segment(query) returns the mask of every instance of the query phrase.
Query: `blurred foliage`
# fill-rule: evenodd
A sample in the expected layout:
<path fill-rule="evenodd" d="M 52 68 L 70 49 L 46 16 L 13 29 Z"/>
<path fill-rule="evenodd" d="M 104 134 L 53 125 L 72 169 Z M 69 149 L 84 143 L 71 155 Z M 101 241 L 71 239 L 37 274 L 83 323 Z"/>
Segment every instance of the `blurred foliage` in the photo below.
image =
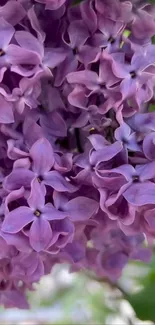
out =
<path fill-rule="evenodd" d="M 155 34 L 152 38 L 152 44 L 155 44 Z"/>
<path fill-rule="evenodd" d="M 105 292 L 102 285 L 91 279 L 84 274 L 80 273 L 76 275 L 76 281 L 74 281 L 69 285 L 62 285 L 52 292 L 50 296 L 48 296 L 41 301 L 40 302 L 40 307 L 50 307 L 63 306 L 63 310 L 64 312 L 62 316 L 62 321 L 54 324 L 60 325 L 67 324 L 72 324 L 83 323 L 83 320 L 87 324 L 101 324 L 105 323 L 106 318 L 108 314 L 116 314 L 118 310 L 115 310 L 107 305 L 105 301 Z M 65 284 L 65 278 L 64 281 Z"/>
<path fill-rule="evenodd" d="M 151 112 L 155 111 L 155 104 L 150 104 L 149 107 L 149 112 Z"/>
<path fill-rule="evenodd" d="M 135 312 L 137 317 L 142 320 L 149 320 L 154 322 L 155 320 L 155 256 L 153 256 L 152 261 L 148 264 L 147 268 L 146 265 L 147 264 L 139 263 L 139 268 L 144 268 L 146 269 L 146 273 L 145 273 L 140 276 L 135 277 L 135 279 L 137 284 L 141 289 L 137 291 L 139 292 L 127 294 L 125 298 L 126 298 L 133 308 Z"/>

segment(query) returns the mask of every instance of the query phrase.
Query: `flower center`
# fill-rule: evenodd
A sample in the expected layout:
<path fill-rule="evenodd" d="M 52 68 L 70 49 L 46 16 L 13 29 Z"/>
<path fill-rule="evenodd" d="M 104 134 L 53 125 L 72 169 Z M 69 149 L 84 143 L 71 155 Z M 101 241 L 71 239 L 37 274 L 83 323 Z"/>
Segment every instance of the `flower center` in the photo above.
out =
<path fill-rule="evenodd" d="M 111 36 L 108 38 L 108 42 L 112 44 L 116 43 L 115 42 L 115 39 Z"/>
<path fill-rule="evenodd" d="M 136 175 L 132 177 L 134 183 L 140 182 L 139 181 L 139 177 L 140 176 Z"/>
<path fill-rule="evenodd" d="M 0 49 L 0 56 L 4 56 L 5 54 L 6 53 L 2 50 L 4 49 Z"/>
<path fill-rule="evenodd" d="M 38 176 L 40 177 L 37 177 L 38 182 L 41 183 L 43 181 L 43 177 L 42 176 Z"/>
<path fill-rule="evenodd" d="M 136 72 L 135 71 L 131 71 L 130 74 L 130 75 L 132 79 L 136 78 Z"/>
<path fill-rule="evenodd" d="M 106 89 L 106 84 L 103 82 L 100 83 L 100 88 L 102 89 Z"/>
<path fill-rule="evenodd" d="M 78 49 L 76 47 L 72 50 L 74 55 L 76 55 L 78 53 Z"/>
<path fill-rule="evenodd" d="M 41 212 L 38 210 L 35 210 L 34 214 L 37 218 L 38 217 L 41 215 Z"/>

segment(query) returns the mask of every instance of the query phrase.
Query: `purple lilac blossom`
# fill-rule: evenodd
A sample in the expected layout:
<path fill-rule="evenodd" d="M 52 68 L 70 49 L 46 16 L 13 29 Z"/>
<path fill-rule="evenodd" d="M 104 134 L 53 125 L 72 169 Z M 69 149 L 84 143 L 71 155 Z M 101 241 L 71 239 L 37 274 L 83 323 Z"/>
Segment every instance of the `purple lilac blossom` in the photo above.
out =
<path fill-rule="evenodd" d="M 130 260 L 140 260 L 146 263 L 151 260 L 151 244 L 155 238 L 155 114 L 150 108 L 155 102 L 154 92 L 155 88 L 155 46 L 152 42 L 152 38 L 155 34 L 154 6 L 149 4 L 142 5 L 135 1 L 117 0 L 86 0 L 76 3 L 71 0 L 5 0 L 0 7 L 0 303 L 6 307 L 29 308 L 25 291 L 33 289 L 33 283 L 38 282 L 43 275 L 49 274 L 56 263 L 69 263 L 71 272 L 77 272 L 81 269 L 92 271 L 98 276 L 114 282 L 120 277 L 124 268 Z"/>

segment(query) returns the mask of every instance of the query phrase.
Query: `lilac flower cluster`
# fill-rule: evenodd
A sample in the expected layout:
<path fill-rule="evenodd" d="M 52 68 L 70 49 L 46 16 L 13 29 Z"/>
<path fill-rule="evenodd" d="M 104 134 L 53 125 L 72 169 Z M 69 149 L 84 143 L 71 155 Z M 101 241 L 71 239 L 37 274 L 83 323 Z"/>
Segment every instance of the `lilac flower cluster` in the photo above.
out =
<path fill-rule="evenodd" d="M 85 0 L 77 4 L 71 0 L 2 0 L 0 8 L 0 202 L 0 303 L 7 307 L 27 308 L 28 304 L 25 296 L 27 289 L 33 290 L 33 283 L 37 282 L 44 274 L 48 274 L 56 263 L 70 263 L 72 272 L 87 268 L 101 277 L 107 277 L 114 282 L 121 274 L 124 267 L 130 259 L 149 261 L 151 253 L 149 248 L 155 237 L 155 112 L 150 112 L 150 107 L 155 101 L 154 93 L 155 83 L 155 46 L 151 43 L 155 32 L 155 9 L 151 4 L 138 5 L 137 1 L 105 0 Z"/>

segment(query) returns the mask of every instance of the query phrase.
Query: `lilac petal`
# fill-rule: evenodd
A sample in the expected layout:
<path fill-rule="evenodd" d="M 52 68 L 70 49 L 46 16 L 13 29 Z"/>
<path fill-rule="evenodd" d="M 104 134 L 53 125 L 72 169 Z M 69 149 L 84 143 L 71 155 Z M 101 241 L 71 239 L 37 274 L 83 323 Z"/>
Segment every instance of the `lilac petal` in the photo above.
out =
<path fill-rule="evenodd" d="M 10 24 L 1 17 L 0 20 L 0 48 L 4 50 L 4 52 L 6 48 L 7 50 L 7 46 L 10 42 L 15 32 L 15 29 L 13 28 L 11 24 Z"/>
<path fill-rule="evenodd" d="M 88 89 L 93 90 L 98 87 L 98 77 L 96 73 L 92 71 L 86 70 L 82 71 L 80 71 L 69 73 L 67 76 L 67 80 L 69 83 L 85 85 Z"/>
<path fill-rule="evenodd" d="M 57 1 L 50 0 L 46 1 L 48 0 L 38 0 L 38 2 L 46 4 L 46 9 L 51 10 L 56 10 L 60 8 L 65 2 L 67 0 L 55 0 Z"/>
<path fill-rule="evenodd" d="M 16 168 L 5 178 L 4 183 L 4 188 L 11 191 L 11 190 L 15 190 L 21 188 L 23 185 L 26 188 L 30 188 L 30 186 L 31 182 L 34 177 L 34 173 L 31 171 L 24 168 Z M 20 174 L 20 178 L 19 176 Z"/>
<path fill-rule="evenodd" d="M 115 76 L 119 78 L 123 78 L 122 79 L 126 78 L 130 76 L 129 74 L 130 66 L 126 66 L 118 62 L 113 61 L 112 68 L 112 70 Z"/>
<path fill-rule="evenodd" d="M 82 197 L 78 197 L 71 200 L 67 203 L 65 204 L 64 208 L 65 212 L 68 212 L 68 216 L 70 220 L 75 221 L 83 221 L 87 220 L 97 213 L 98 209 L 98 203 L 94 200 L 88 198 Z"/>
<path fill-rule="evenodd" d="M 85 68 L 87 69 L 89 64 L 95 62 L 97 62 L 99 60 L 100 56 L 100 49 L 97 47 L 93 47 L 86 44 L 84 45 L 79 49 L 78 54 L 78 59 L 80 62 L 84 64 Z"/>
<path fill-rule="evenodd" d="M 34 143 L 30 150 L 30 155 L 33 161 L 33 169 L 38 175 L 39 176 L 43 175 L 43 174 L 51 169 L 54 163 L 54 155 L 53 150 L 49 142 L 49 141 L 44 138 L 42 138 L 40 139 Z"/>
<path fill-rule="evenodd" d="M 24 17 L 26 14 L 26 12 L 23 7 L 19 2 L 12 0 L 13 1 L 8 1 L 5 5 L 0 7 L 0 17 L 2 17 L 9 23 L 14 26 L 15 25 L 19 23 Z"/>
<path fill-rule="evenodd" d="M 23 125 L 23 133 L 25 142 L 28 148 L 31 148 L 37 141 L 39 139 L 43 138 L 44 136 L 42 128 L 32 119 L 28 117 L 27 117 L 24 122 Z M 33 130 L 33 133 L 30 131 Z"/>
<path fill-rule="evenodd" d="M 109 144 L 107 140 L 102 136 L 98 134 L 94 134 L 96 135 L 92 135 L 88 137 L 88 138 L 92 145 L 95 150 L 103 149 L 105 146 Z"/>
<path fill-rule="evenodd" d="M 34 9 L 34 6 L 33 6 L 28 10 L 27 14 L 31 24 L 32 28 L 36 31 L 37 35 L 39 41 L 43 43 L 45 39 L 46 36 L 42 29 L 41 30 L 40 24 Z"/>
<path fill-rule="evenodd" d="M 72 193 L 76 191 L 77 189 L 77 187 L 73 185 L 62 176 L 59 172 L 55 171 L 51 171 L 44 175 L 44 182 L 45 184 L 50 186 L 56 190 L 56 191 L 61 192 L 68 192 Z"/>
<path fill-rule="evenodd" d="M 11 102 L 6 101 L 4 97 L 0 94 L 0 123 L 8 124 L 9 123 L 13 123 L 14 121 L 13 106 Z"/>
<path fill-rule="evenodd" d="M 9 211 L 9 207 L 8 207 L 10 203 L 19 199 L 20 198 L 24 197 L 25 191 L 24 187 L 22 187 L 18 190 L 15 190 L 10 192 L 5 199 L 5 213 L 8 213 Z"/>
<path fill-rule="evenodd" d="M 93 33 L 96 31 L 97 27 L 97 16 L 94 10 L 93 6 L 93 2 L 91 1 L 87 2 L 89 1 L 82 1 L 80 4 L 81 15 L 84 23 L 85 23 L 89 30 Z"/>
<path fill-rule="evenodd" d="M 151 229 L 155 229 L 155 209 L 150 209 L 152 210 L 149 210 L 144 213 L 144 217 L 148 223 Z"/>
<path fill-rule="evenodd" d="M 42 182 L 40 184 L 36 178 L 31 182 L 31 192 L 29 197 L 27 201 L 29 205 L 34 211 L 38 209 L 42 211 L 44 207 L 45 201 L 45 196 L 46 192 L 45 187 Z"/>
<path fill-rule="evenodd" d="M 63 211 L 63 209 L 64 205 L 68 202 L 68 198 L 67 197 L 64 193 L 60 193 L 54 190 L 53 193 L 53 199 L 54 205 L 57 210 Z"/>
<path fill-rule="evenodd" d="M 14 162 L 13 167 L 14 168 L 24 168 L 28 169 L 32 166 L 31 165 L 29 158 L 20 158 L 22 159 L 18 159 Z"/>
<path fill-rule="evenodd" d="M 107 87 L 110 87 L 117 83 L 119 80 L 113 73 L 111 67 L 111 62 L 104 58 L 104 55 L 103 58 L 100 63 L 99 72 L 99 80 L 101 83 L 105 83 Z"/>
<path fill-rule="evenodd" d="M 115 136 L 116 140 L 122 140 L 125 139 L 123 138 L 128 139 L 129 135 L 130 137 L 131 131 L 131 130 L 129 126 L 124 122 L 119 126 L 121 127 L 118 127 L 115 131 Z"/>
<path fill-rule="evenodd" d="M 45 136 L 46 134 L 49 139 L 53 136 L 56 137 L 66 137 L 67 135 L 67 127 L 65 122 L 61 115 L 58 112 L 54 111 L 50 113 L 49 114 L 43 115 L 40 118 L 40 123 L 44 132 Z"/>
<path fill-rule="evenodd" d="M 111 159 L 117 155 L 122 149 L 123 147 L 121 143 L 121 142 L 118 141 L 110 145 L 106 146 L 102 149 L 96 150 L 98 151 L 93 151 L 90 156 L 90 161 L 91 165 L 95 165 L 98 164 L 103 161 L 107 161 Z"/>
<path fill-rule="evenodd" d="M 85 111 L 84 110 L 72 125 L 74 128 L 81 128 L 87 125 L 88 122 L 90 117 L 89 115 L 90 114 Z"/>
<path fill-rule="evenodd" d="M 148 182 L 133 184 L 123 193 L 123 195 L 127 201 L 133 205 L 138 206 L 142 206 L 146 204 L 155 204 L 155 184 L 151 182 L 148 181 Z"/>
<path fill-rule="evenodd" d="M 91 168 L 86 168 L 82 170 L 78 173 L 77 174 L 76 176 L 72 177 L 77 183 L 77 184 L 81 185 L 79 184 L 88 184 L 86 185 L 90 184 L 89 185 L 91 184 L 92 186 L 92 175 L 90 169 Z"/>
<path fill-rule="evenodd" d="M 17 31 L 15 34 L 15 38 L 18 44 L 23 48 L 27 49 L 27 50 L 35 52 L 42 58 L 44 54 L 44 51 L 42 43 L 40 43 L 36 37 L 35 37 L 30 33 L 26 31 Z"/>
<path fill-rule="evenodd" d="M 16 247 L 19 251 L 24 252 L 30 252 L 31 248 L 30 247 L 29 241 L 27 237 L 20 233 L 16 234 L 12 233 L 14 234 L 4 233 L 6 232 L 2 233 L 4 232 L 1 233 L 2 236 L 8 244 L 8 245 L 12 245 Z"/>
<path fill-rule="evenodd" d="M 28 50 L 20 47 L 20 46 L 14 44 L 10 44 L 8 48 L 6 53 L 7 57 L 7 59 L 8 63 L 9 63 L 16 66 L 16 65 L 20 65 L 25 64 L 30 65 L 31 62 L 31 65 L 35 65 L 40 64 L 40 59 L 37 53 Z"/>
<path fill-rule="evenodd" d="M 20 207 L 14 210 L 13 210 L 7 214 L 6 215 L 2 225 L 2 231 L 9 233 L 16 233 L 20 231 L 25 226 L 34 220 L 34 215 L 30 208 L 26 207 L 22 206 L 24 207 Z"/>
<path fill-rule="evenodd" d="M 78 62 L 76 58 L 71 51 L 70 55 L 68 55 L 64 62 L 61 63 L 58 67 L 56 73 L 55 81 L 54 85 L 57 87 L 61 85 L 65 79 L 68 74 L 73 71 L 76 71 L 78 64 Z"/>
<path fill-rule="evenodd" d="M 119 21 L 117 21 L 117 22 L 107 18 L 102 15 L 99 14 L 98 17 L 98 29 L 106 36 L 104 37 L 108 37 L 108 38 L 113 35 L 116 36 L 122 29 L 124 25 L 123 22 Z"/>
<path fill-rule="evenodd" d="M 146 180 L 153 179 L 155 176 L 155 161 L 149 163 L 148 164 L 138 165 L 137 165 L 135 169 L 137 172 L 139 176 L 140 174 L 140 179 L 142 182 Z"/>
<path fill-rule="evenodd" d="M 86 107 L 88 102 L 88 97 L 87 99 L 85 89 L 84 87 L 79 85 L 75 85 L 75 86 L 72 92 L 69 94 L 68 99 L 69 103 L 74 106 L 77 107 L 81 108 L 85 108 Z"/>
<path fill-rule="evenodd" d="M 59 65 L 65 60 L 67 55 L 66 51 L 62 48 L 45 48 L 45 51 L 43 63 L 44 64 L 50 68 L 53 69 Z"/>
<path fill-rule="evenodd" d="M 36 219 L 33 223 L 30 230 L 30 243 L 34 250 L 35 250 L 38 252 L 39 252 L 45 249 L 49 244 L 52 238 L 52 231 L 50 225 L 48 221 L 40 217 L 41 218 Z"/>
<path fill-rule="evenodd" d="M 65 106 L 63 101 L 61 97 L 60 90 L 54 87 L 51 87 L 51 85 L 45 85 L 43 89 L 42 88 L 43 100 L 43 106 L 45 106 L 50 114 L 50 112 L 55 112 L 59 109 L 65 109 Z"/>
<path fill-rule="evenodd" d="M 68 29 L 68 32 L 71 44 L 70 44 L 72 48 L 77 48 L 85 43 L 89 36 L 89 32 L 86 27 L 83 21 L 81 20 L 76 20 L 72 22 L 71 22 Z"/>
<path fill-rule="evenodd" d="M 147 248 L 139 248 L 138 251 L 136 251 L 132 253 L 131 252 L 130 258 L 133 259 L 142 261 L 146 263 L 152 262 L 151 261 L 152 257 L 152 253 L 151 249 Z"/>
<path fill-rule="evenodd" d="M 122 175 L 129 181 L 133 180 L 132 179 L 132 176 L 136 176 L 137 174 L 136 170 L 135 169 L 132 165 L 127 164 L 123 164 L 125 165 L 122 165 L 118 167 L 111 170 L 111 172 L 117 173 Z"/>
<path fill-rule="evenodd" d="M 67 217 L 67 213 L 66 213 L 62 211 L 57 210 L 51 203 L 47 203 L 44 208 L 43 210 L 43 214 L 42 215 L 45 219 L 50 220 L 54 220 L 65 219 L 63 218 Z"/>
<path fill-rule="evenodd" d="M 5 308 L 11 308 L 15 307 L 21 309 L 29 309 L 30 307 L 27 301 L 25 296 L 22 292 L 14 290 L 6 290 L 2 295 L 1 293 L 0 302 L 3 306 L 4 305 Z"/>
<path fill-rule="evenodd" d="M 35 64 L 37 63 L 32 63 L 34 64 L 32 68 L 32 69 L 27 68 L 30 67 L 29 66 L 30 60 L 29 56 L 27 60 L 28 62 L 29 60 L 29 63 L 26 64 L 25 62 L 20 62 L 19 65 L 17 61 L 16 65 L 12 65 L 10 68 L 11 71 L 16 73 L 20 75 L 21 76 L 27 77 L 31 77 L 33 75 L 38 73 L 38 69 L 39 69 L 38 65 L 36 66 Z M 26 52 L 23 49 L 20 51 L 24 52 L 22 51 Z M 32 51 L 30 55 L 32 58 Z M 42 70 L 44 74 L 46 73 Z M 36 58 L 36 54 L 34 53 L 35 54 L 35 58 Z M 13 54 L 14 56 L 14 52 L 13 50 Z M 37 60 L 38 62 L 38 57 Z M 9 60 L 11 60 L 10 58 Z M 28 65 L 28 67 L 26 66 Z M 22 56 L 22 53 L 21 54 Z M 21 64 L 23 65 L 20 65 Z"/>
<path fill-rule="evenodd" d="M 7 150 L 7 154 L 10 159 L 14 160 L 19 159 L 25 157 L 29 156 L 28 155 L 28 153 L 24 151 L 21 150 L 15 146 L 16 144 L 17 143 L 13 140 L 11 139 L 7 141 L 8 148 Z"/>
<path fill-rule="evenodd" d="M 85 248 L 83 244 L 82 243 L 75 240 L 71 243 L 68 243 L 65 247 L 63 251 L 67 254 L 69 255 L 69 257 L 73 263 L 77 263 L 84 259 L 85 255 Z"/>
<path fill-rule="evenodd" d="M 67 218 L 64 219 L 55 221 L 52 222 L 53 237 L 50 243 L 49 247 L 56 243 L 56 246 L 61 247 L 59 248 L 66 246 L 66 243 L 71 242 L 73 239 L 74 232 L 75 230 L 73 223 Z"/>
<path fill-rule="evenodd" d="M 2 82 L 4 75 L 7 69 L 6 67 L 2 67 L 1 69 L 0 67 L 0 82 Z"/>
<path fill-rule="evenodd" d="M 137 88 L 138 88 L 136 80 L 132 79 L 130 77 L 125 79 L 121 82 L 121 84 L 120 89 L 124 100 L 124 98 L 128 98 L 132 96 L 136 93 Z"/>
<path fill-rule="evenodd" d="M 155 113 L 153 112 L 149 113 L 144 113 L 146 114 L 141 113 L 137 113 L 135 114 L 131 117 L 127 119 L 127 123 L 131 126 L 130 127 L 136 131 L 144 133 L 145 132 L 155 131 Z"/>
<path fill-rule="evenodd" d="M 71 171 L 73 164 L 73 154 L 71 153 L 64 153 L 64 155 L 62 156 L 57 155 L 59 154 L 55 154 L 55 160 L 54 169 L 58 171 L 64 173 L 62 172 L 67 172 Z"/>
<path fill-rule="evenodd" d="M 155 136 L 154 132 L 150 132 L 152 133 L 146 135 L 143 141 L 143 150 L 146 157 L 151 160 L 155 160 Z"/>

